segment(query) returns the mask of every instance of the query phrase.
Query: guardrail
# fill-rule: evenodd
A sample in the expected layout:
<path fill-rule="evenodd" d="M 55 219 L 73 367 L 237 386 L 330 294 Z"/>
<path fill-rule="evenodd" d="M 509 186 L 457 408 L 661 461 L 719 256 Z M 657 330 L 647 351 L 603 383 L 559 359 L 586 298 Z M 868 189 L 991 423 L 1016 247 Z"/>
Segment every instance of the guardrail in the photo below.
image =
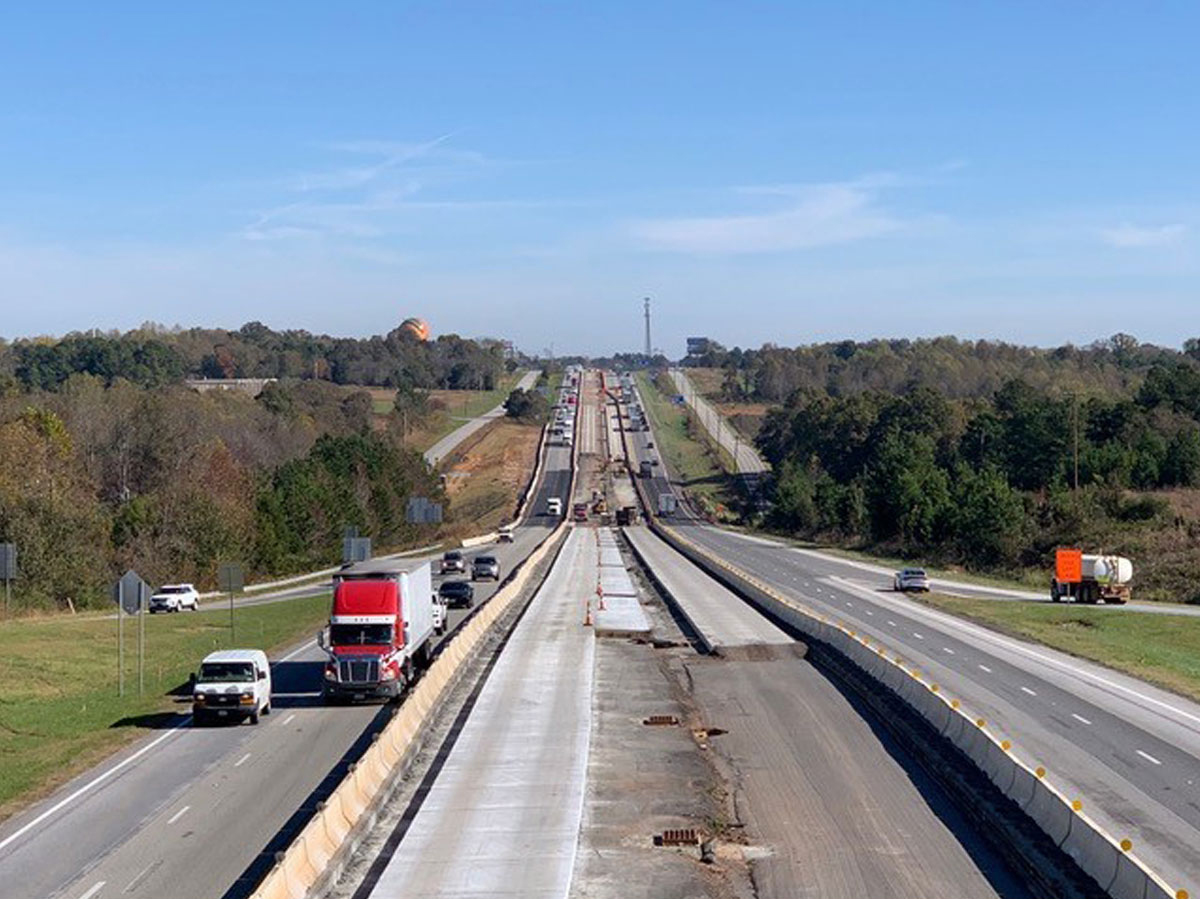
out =
<path fill-rule="evenodd" d="M 881 684 L 886 685 L 964 753 L 1003 794 L 1015 802 L 1064 851 L 1107 892 L 1117 899 L 1189 899 L 1189 890 L 1173 887 L 1136 855 L 1131 839 L 1114 837 L 1086 813 L 1083 800 L 1055 787 L 1046 768 L 1021 759 L 1011 741 L 997 735 L 998 727 L 969 711 L 963 704 L 880 641 L 869 638 L 843 622 L 793 600 L 758 579 L 649 516 L 652 529 L 699 566 L 744 595 L 755 604 L 809 636 L 828 645 Z"/>
<path fill-rule="evenodd" d="M 535 465 L 530 477 L 519 496 L 513 519 L 514 523 L 522 520 L 527 510 L 528 505 L 533 496 L 544 465 L 544 460 L 547 436 L 549 431 L 549 425 L 544 423 L 540 433 L 535 461 Z"/>
<path fill-rule="evenodd" d="M 327 884 L 354 847 L 349 844 L 374 825 L 378 811 L 399 774 L 403 773 L 420 747 L 423 727 L 429 722 L 461 675 L 464 662 L 475 652 L 482 639 L 526 586 L 540 562 L 553 551 L 570 525 L 563 521 L 527 558 L 511 579 L 459 629 L 407 696 L 397 712 L 360 759 L 287 848 L 253 893 L 250 899 L 305 899 L 317 885 Z"/>

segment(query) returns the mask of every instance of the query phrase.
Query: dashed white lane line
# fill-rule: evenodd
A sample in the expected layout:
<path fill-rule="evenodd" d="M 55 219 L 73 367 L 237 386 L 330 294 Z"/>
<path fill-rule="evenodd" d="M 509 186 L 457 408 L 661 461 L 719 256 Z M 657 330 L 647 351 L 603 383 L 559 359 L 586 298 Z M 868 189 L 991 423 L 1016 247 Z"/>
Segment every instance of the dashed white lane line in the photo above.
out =
<path fill-rule="evenodd" d="M 1080 715 L 1071 712 L 1071 717 L 1086 725 L 1091 725 L 1092 723 L 1090 720 Z"/>
<path fill-rule="evenodd" d="M 1136 750 L 1137 754 L 1145 759 L 1155 765 L 1162 765 L 1162 762 L 1153 756 L 1139 749 L 1140 750 Z"/>
<path fill-rule="evenodd" d="M 186 805 L 175 813 L 167 822 L 169 825 L 177 822 L 191 807 Z"/>
<path fill-rule="evenodd" d="M 918 639 L 923 640 L 924 640 L 924 636 L 918 632 L 913 632 L 913 636 Z"/>
<path fill-rule="evenodd" d="M 888 619 L 887 624 L 894 627 L 897 626 L 896 622 Z"/>
<path fill-rule="evenodd" d="M 948 647 L 942 647 L 943 651 L 947 653 L 947 654 L 954 655 L 956 654 L 954 650 Z"/>
<path fill-rule="evenodd" d="M 1021 685 L 1020 689 L 1025 693 L 1032 696 L 1036 696 L 1037 694 L 1035 691 L 1027 687 Z"/>
<path fill-rule="evenodd" d="M 106 881 L 100 881 L 95 884 L 86 892 L 79 897 L 79 899 L 91 899 L 106 885 Z"/>
<path fill-rule="evenodd" d="M 869 610 L 864 610 L 867 616 L 873 616 L 873 612 Z"/>
<path fill-rule="evenodd" d="M 281 725 L 286 725 L 296 718 L 295 713 L 291 714 L 281 722 Z"/>
<path fill-rule="evenodd" d="M 978 668 L 983 671 L 987 673 L 992 673 L 992 669 L 987 666 L 982 664 L 978 664 Z"/>
<path fill-rule="evenodd" d="M 238 761 L 234 763 L 233 767 L 239 767 L 251 757 L 251 753 L 245 753 Z"/>

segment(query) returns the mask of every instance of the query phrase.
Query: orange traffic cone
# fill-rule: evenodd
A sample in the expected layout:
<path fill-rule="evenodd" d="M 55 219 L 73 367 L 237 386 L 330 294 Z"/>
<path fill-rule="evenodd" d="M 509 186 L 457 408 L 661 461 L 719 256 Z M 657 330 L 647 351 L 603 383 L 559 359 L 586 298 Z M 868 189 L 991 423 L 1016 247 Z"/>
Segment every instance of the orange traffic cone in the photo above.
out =
<path fill-rule="evenodd" d="M 601 583 L 598 581 L 596 589 L 596 592 L 599 599 L 599 610 L 605 610 L 604 595 Z"/>
<path fill-rule="evenodd" d="M 586 601 L 584 626 L 593 626 L 590 598 Z"/>

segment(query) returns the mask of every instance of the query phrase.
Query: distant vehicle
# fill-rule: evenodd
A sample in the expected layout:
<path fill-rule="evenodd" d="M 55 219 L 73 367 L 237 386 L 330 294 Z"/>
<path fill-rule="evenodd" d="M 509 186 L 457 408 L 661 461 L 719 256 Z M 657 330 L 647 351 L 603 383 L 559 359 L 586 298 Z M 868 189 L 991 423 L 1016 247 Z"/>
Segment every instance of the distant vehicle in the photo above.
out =
<path fill-rule="evenodd" d="M 515 533 L 514 525 L 508 524 L 506 525 L 502 525 L 498 530 L 498 542 L 503 543 L 514 543 Z"/>
<path fill-rule="evenodd" d="M 500 566 L 499 562 L 495 556 L 487 555 L 479 555 L 473 560 L 471 576 L 472 580 L 492 579 L 498 581 L 500 578 Z"/>
<path fill-rule="evenodd" d="M 677 497 L 672 493 L 660 493 L 658 496 L 658 514 L 662 516 L 674 515 L 677 510 Z"/>
<path fill-rule="evenodd" d="M 450 608 L 472 608 L 474 604 L 474 592 L 473 585 L 465 580 L 444 581 L 439 588 L 439 596 Z"/>
<path fill-rule="evenodd" d="M 1094 604 L 1102 600 L 1107 604 L 1124 604 L 1130 600 L 1133 571 L 1132 561 L 1122 556 L 1083 553 L 1080 549 L 1068 548 L 1058 548 L 1056 552 L 1055 574 L 1051 582 L 1051 600 L 1057 602 L 1068 599 L 1083 603 Z"/>
<path fill-rule="evenodd" d="M 334 594 L 328 628 L 320 634 L 319 643 L 329 656 L 324 673 L 323 694 L 327 701 L 377 699 L 391 699 L 401 694 L 414 682 L 418 672 L 427 663 L 436 622 L 430 564 L 375 560 L 351 565 L 334 575 Z"/>
<path fill-rule="evenodd" d="M 578 502 L 573 505 L 573 517 L 576 522 L 586 522 L 588 519 L 588 507 L 586 502 Z"/>
<path fill-rule="evenodd" d="M 653 475 L 653 463 L 649 460 L 641 460 L 639 467 L 639 473 L 641 478 L 651 478 Z"/>
<path fill-rule="evenodd" d="M 616 524 L 619 526 L 628 526 L 636 523 L 637 519 L 636 506 L 625 506 L 618 509 L 616 513 Z"/>
<path fill-rule="evenodd" d="M 646 448 L 649 449 L 654 449 L 655 447 L 653 441 L 647 439 L 646 444 Z"/>
<path fill-rule="evenodd" d="M 194 585 L 187 583 L 165 585 L 152 595 L 149 601 L 149 609 L 150 613 L 165 612 L 179 612 L 186 608 L 194 611 L 198 610 L 199 595 Z"/>
<path fill-rule="evenodd" d="M 433 612 L 434 634 L 441 635 L 446 632 L 448 624 L 448 606 L 445 600 L 441 598 L 440 593 L 434 593 L 432 597 L 433 607 Z"/>
<path fill-rule="evenodd" d="M 547 516 L 562 517 L 562 500 L 558 497 L 551 497 L 547 500 L 546 513 Z"/>
<path fill-rule="evenodd" d="M 440 574 L 457 573 L 465 573 L 465 561 L 463 555 L 460 551 L 453 550 L 444 553 L 440 565 Z"/>
<path fill-rule="evenodd" d="M 927 575 L 923 569 L 915 568 L 905 568 L 895 574 L 893 580 L 893 589 L 898 592 L 929 592 L 930 587 Z"/>
<path fill-rule="evenodd" d="M 193 724 L 201 725 L 217 719 L 238 720 L 248 719 L 252 724 L 257 724 L 260 715 L 269 714 L 271 709 L 271 672 L 266 654 L 260 650 L 246 649 L 233 649 L 214 652 L 204 658 L 193 680 Z"/>

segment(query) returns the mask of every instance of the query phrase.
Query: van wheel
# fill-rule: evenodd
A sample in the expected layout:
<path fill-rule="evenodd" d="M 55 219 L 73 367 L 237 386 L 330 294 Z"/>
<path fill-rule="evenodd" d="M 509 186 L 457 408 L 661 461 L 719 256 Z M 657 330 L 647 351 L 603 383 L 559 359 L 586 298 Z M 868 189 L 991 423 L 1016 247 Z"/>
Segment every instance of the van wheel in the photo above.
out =
<path fill-rule="evenodd" d="M 256 711 L 250 713 L 249 717 L 249 721 L 251 725 L 257 725 L 259 722 L 259 713 L 256 709 Z"/>
<path fill-rule="evenodd" d="M 272 710 L 271 704 L 267 703 L 262 710 L 262 715 L 267 715 L 271 714 Z"/>

